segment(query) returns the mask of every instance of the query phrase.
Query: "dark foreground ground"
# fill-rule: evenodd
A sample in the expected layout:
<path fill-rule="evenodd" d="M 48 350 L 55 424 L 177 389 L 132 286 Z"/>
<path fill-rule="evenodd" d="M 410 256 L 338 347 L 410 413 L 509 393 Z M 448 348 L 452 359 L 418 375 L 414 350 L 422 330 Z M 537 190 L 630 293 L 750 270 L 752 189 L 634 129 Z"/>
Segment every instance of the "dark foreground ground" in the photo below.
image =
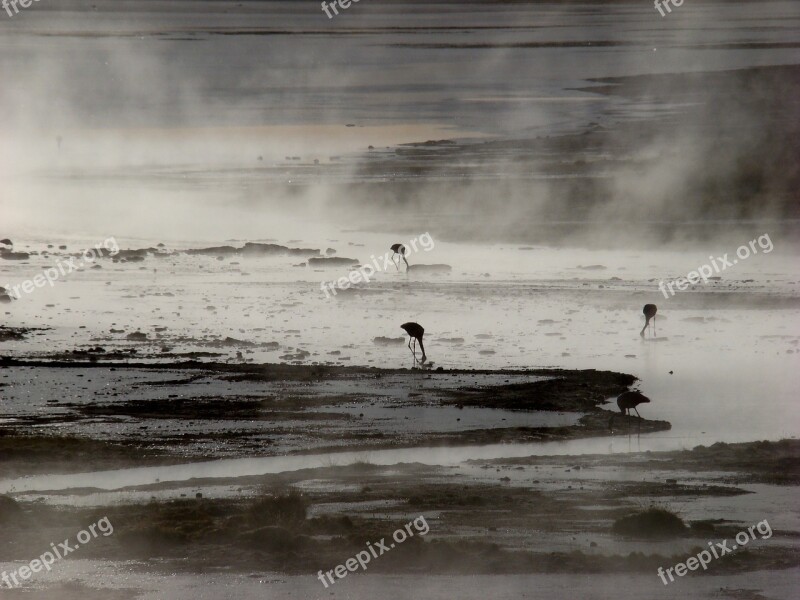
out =
<path fill-rule="evenodd" d="M 413 520 L 428 527 L 373 561 L 369 574 L 407 574 L 650 573 L 694 555 L 710 541 L 731 538 L 740 530 L 768 517 L 772 534 L 709 566 L 708 575 L 800 567 L 791 497 L 799 478 L 800 441 L 788 441 L 699 447 L 681 452 L 497 459 L 444 466 L 415 463 L 380 466 L 364 460 L 342 465 L 309 461 L 309 468 L 267 475 L 167 481 L 113 490 L 85 489 L 15 492 L 0 497 L 0 562 L 30 561 L 50 546 L 107 516 L 115 531 L 80 548 L 79 559 L 110 562 L 131 561 L 133 572 L 144 574 L 188 573 L 275 573 L 303 577 L 327 571 Z M 237 458 L 345 450 L 526 442 L 611 434 L 606 402 L 636 383 L 633 376 L 610 372 L 545 370 L 524 372 L 418 371 L 313 366 L 177 363 L 160 365 L 55 361 L 36 362 L 4 359 L 0 368 L 6 420 L 0 430 L 0 478 L 184 463 L 223 456 Z M 614 422 L 615 433 L 629 435 L 668 429 L 669 423 L 620 416 Z M 48 593 L 94 598 L 81 584 L 45 584 Z M 485 427 L 458 426 L 475 409 Z M 115 590 L 102 598 L 136 598 L 137 590 Z M 619 521 L 636 514 L 645 516 L 626 529 Z M 414 422 L 414 412 L 424 409 L 426 417 Z"/>
<path fill-rule="evenodd" d="M 562 440 L 611 434 L 609 402 L 636 383 L 634 376 L 603 371 L 532 370 L 528 371 L 420 371 L 292 365 L 239 365 L 190 362 L 152 365 L 110 362 L 31 361 L 4 359 L 0 361 L 0 381 L 5 422 L 0 425 L 0 476 L 12 477 L 43 473 L 58 473 L 184 462 L 194 460 L 395 448 L 456 446 Z M 617 415 L 613 421 L 614 434 L 644 433 L 669 429 L 669 422 Z"/>
<path fill-rule="evenodd" d="M 757 535 L 750 545 L 714 561 L 706 572 L 691 573 L 691 577 L 799 567 L 798 534 L 780 514 L 791 510 L 784 497 L 800 481 L 798 440 L 731 445 L 721 444 L 680 452 L 481 461 L 458 469 L 412 464 L 383 467 L 365 463 L 309 469 L 269 476 L 192 481 L 192 489 L 205 490 L 219 485 L 239 487 L 240 497 L 223 499 L 191 498 L 86 508 L 57 507 L 48 503 L 16 501 L 7 496 L 0 497 L 0 525 L 3 531 L 0 561 L 26 561 L 42 552 L 52 541 L 75 537 L 76 532 L 106 516 L 114 524 L 114 533 L 82 547 L 79 558 L 104 561 L 134 560 L 134 571 L 169 573 L 225 572 L 306 574 L 313 578 L 318 570 L 326 571 L 380 539 L 390 542 L 393 531 L 422 516 L 429 528 L 425 536 L 415 535 L 370 564 L 370 573 L 481 574 L 549 573 L 649 573 L 687 559 L 714 541 L 729 539 L 756 522 L 746 520 L 731 499 L 744 498 L 753 506 L 769 507 L 770 536 Z M 678 517 L 667 529 L 656 519 L 643 519 L 634 530 L 620 531 L 619 520 L 655 508 Z M 156 493 L 186 485 L 163 483 L 127 491 Z M 695 509 L 674 510 L 674 506 L 700 506 Z"/>

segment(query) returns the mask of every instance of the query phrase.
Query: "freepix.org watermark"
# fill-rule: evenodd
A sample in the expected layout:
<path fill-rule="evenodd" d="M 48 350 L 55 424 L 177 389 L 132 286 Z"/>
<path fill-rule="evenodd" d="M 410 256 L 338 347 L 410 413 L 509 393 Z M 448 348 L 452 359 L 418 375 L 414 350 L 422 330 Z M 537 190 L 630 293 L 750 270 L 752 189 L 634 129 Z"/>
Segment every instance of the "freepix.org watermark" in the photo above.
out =
<path fill-rule="evenodd" d="M 667 13 L 671 13 L 672 11 L 670 4 L 675 5 L 673 6 L 678 7 L 683 6 L 684 0 L 654 0 L 655 7 L 663 18 Z M 666 9 L 666 14 L 664 10 L 664 9 Z"/>
<path fill-rule="evenodd" d="M 696 271 L 689 272 L 685 278 L 680 278 L 666 284 L 663 280 L 659 283 L 659 289 L 666 299 L 675 295 L 674 287 L 681 291 L 685 291 L 689 285 L 697 285 L 702 278 L 703 285 L 707 283 L 710 277 L 721 272 L 743 260 L 747 259 L 752 254 L 757 254 L 756 241 L 765 254 L 769 253 L 775 248 L 768 234 L 764 234 L 756 239 L 750 241 L 748 245 L 741 245 L 736 252 L 737 258 L 729 259 L 727 253 L 720 257 L 709 256 L 711 263 L 700 266 Z"/>
<path fill-rule="evenodd" d="M 101 256 L 115 256 L 120 249 L 114 237 L 106 239 L 103 243 L 96 244 L 94 248 L 85 250 L 80 255 L 63 260 L 59 259 L 54 267 L 50 267 L 32 278 L 16 285 L 5 284 L 6 291 L 17 299 L 21 297 L 20 291 L 27 294 L 33 293 L 34 289 L 43 287 L 47 285 L 53 286 L 60 278 L 87 265 L 92 263 Z"/>
<path fill-rule="evenodd" d="M 685 562 L 677 563 L 674 567 L 670 567 L 665 570 L 660 566 L 656 572 L 665 586 L 674 581 L 673 570 L 678 577 L 686 576 L 687 572 L 697 570 L 701 565 L 704 571 L 713 559 L 718 559 L 744 546 L 751 540 L 756 540 L 755 529 L 761 535 L 761 539 L 769 539 L 773 533 L 766 519 L 757 524 L 737 533 L 735 537 L 736 543 L 728 547 L 729 540 L 724 540 L 720 543 L 716 542 L 707 542 L 710 550 L 703 550 L 695 556 L 688 558 Z M 668 583 L 666 576 L 670 577 Z"/>
<path fill-rule="evenodd" d="M 0 581 L 9 588 L 17 587 L 32 577 L 32 575 L 43 570 L 50 571 L 57 560 L 61 560 L 84 545 L 97 538 L 101 534 L 105 537 L 111 536 L 115 530 L 107 517 L 103 517 L 96 523 L 76 535 L 77 543 L 70 543 L 69 538 L 60 544 L 51 543 L 51 550 L 45 552 L 38 558 L 10 573 L 3 571 L 0 577 Z"/>
<path fill-rule="evenodd" d="M 407 539 L 414 536 L 414 530 L 421 536 L 426 535 L 430 529 L 424 517 L 420 516 L 405 525 L 404 529 L 397 529 L 391 537 L 395 540 L 387 545 L 384 538 L 373 544 L 367 541 L 367 550 L 363 550 L 333 569 L 324 573 L 320 570 L 317 577 L 326 588 L 335 582 L 333 575 L 338 579 L 343 579 L 350 572 L 356 572 L 359 568 L 366 570 L 369 562 L 394 548 L 398 544 L 402 543 Z"/>
<path fill-rule="evenodd" d="M 362 282 L 369 283 L 371 278 L 376 272 L 387 269 L 397 264 L 392 260 L 396 252 L 388 250 L 383 256 L 382 262 L 372 254 L 371 256 L 372 262 L 351 271 L 347 277 L 342 277 L 337 280 L 328 282 L 322 282 L 320 288 L 327 298 L 337 294 L 337 287 L 342 290 L 347 289 L 352 285 Z M 430 234 L 427 232 L 409 241 L 402 252 L 401 257 L 406 256 L 410 248 L 417 253 L 421 249 L 427 252 L 435 248 L 435 243 Z"/>
<path fill-rule="evenodd" d="M 27 8 L 31 6 L 33 2 L 37 2 L 40 0 L 2 0 L 2 6 L 5 10 L 10 18 L 19 13 L 19 9 L 17 5 L 21 6 L 23 8 Z M 14 11 L 12 14 L 12 7 Z"/>
<path fill-rule="evenodd" d="M 335 0 L 329 4 L 328 2 L 322 1 L 321 5 L 323 10 L 330 20 L 334 17 L 330 12 L 332 8 L 334 14 L 338 16 L 337 3 L 338 7 L 344 10 L 350 7 L 351 3 L 356 3 L 360 0 Z"/>

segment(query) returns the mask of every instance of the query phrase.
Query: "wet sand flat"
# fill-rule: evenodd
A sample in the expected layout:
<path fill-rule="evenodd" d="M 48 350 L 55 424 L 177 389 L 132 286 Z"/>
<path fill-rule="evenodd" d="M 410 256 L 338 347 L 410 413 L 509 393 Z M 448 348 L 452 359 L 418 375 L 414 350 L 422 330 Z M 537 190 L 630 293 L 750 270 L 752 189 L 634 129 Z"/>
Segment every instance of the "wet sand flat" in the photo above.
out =
<path fill-rule="evenodd" d="M 559 440 L 610 434 L 610 412 L 601 407 L 634 384 L 633 376 L 593 371 L 395 371 L 361 368 L 277 365 L 247 365 L 199 363 L 143 365 L 4 360 L 1 365 L 5 412 L 2 441 L 8 451 L 21 444 L 13 456 L 6 454 L 2 470 L 7 473 L 64 472 L 77 454 L 86 453 L 96 468 L 108 467 L 129 451 L 128 467 L 146 456 L 152 464 L 167 462 L 167 457 L 198 460 L 373 450 L 422 446 L 453 446 Z M 640 434 L 669 428 L 669 423 L 618 416 L 617 434 L 635 428 Z M 47 389 L 59 388 L 61 397 L 48 399 Z"/>

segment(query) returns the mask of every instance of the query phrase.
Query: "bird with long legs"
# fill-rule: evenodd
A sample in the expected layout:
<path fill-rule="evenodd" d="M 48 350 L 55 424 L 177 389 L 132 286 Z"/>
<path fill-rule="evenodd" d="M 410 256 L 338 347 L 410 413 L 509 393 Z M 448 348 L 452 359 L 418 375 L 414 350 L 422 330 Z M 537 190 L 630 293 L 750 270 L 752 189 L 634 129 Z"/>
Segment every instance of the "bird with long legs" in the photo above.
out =
<path fill-rule="evenodd" d="M 653 335 L 656 335 L 655 326 L 655 319 L 657 311 L 657 306 L 654 304 L 646 304 L 643 309 L 643 313 L 646 318 L 645 324 L 640 333 L 640 335 L 643 339 L 645 336 L 645 331 L 648 327 L 648 326 L 652 318 L 653 324 Z"/>
<path fill-rule="evenodd" d="M 416 342 L 418 342 L 422 351 L 422 359 L 419 363 L 424 364 L 426 360 L 426 357 L 423 342 L 424 328 L 416 322 L 409 322 L 400 326 L 410 337 L 408 347 L 413 353 L 415 365 L 417 361 L 416 348 Z M 414 345 L 412 349 L 412 341 Z"/>
<path fill-rule="evenodd" d="M 617 399 L 617 404 L 622 414 L 626 416 L 630 416 L 630 410 L 634 410 L 639 418 L 641 420 L 636 423 L 640 426 L 642 418 L 636 407 L 640 404 L 645 403 L 650 403 L 650 399 L 639 392 L 635 391 L 626 391 L 619 395 Z M 609 429 L 613 430 L 613 423 L 616 413 L 613 413 L 609 421 Z"/>
<path fill-rule="evenodd" d="M 406 264 L 408 270 L 409 264 L 405 257 L 406 253 L 406 247 L 402 244 L 397 244 L 393 244 L 390 249 L 391 249 L 393 253 L 391 259 L 395 265 L 397 270 L 399 271 L 399 260 L 395 263 L 394 255 L 399 255 Z"/>

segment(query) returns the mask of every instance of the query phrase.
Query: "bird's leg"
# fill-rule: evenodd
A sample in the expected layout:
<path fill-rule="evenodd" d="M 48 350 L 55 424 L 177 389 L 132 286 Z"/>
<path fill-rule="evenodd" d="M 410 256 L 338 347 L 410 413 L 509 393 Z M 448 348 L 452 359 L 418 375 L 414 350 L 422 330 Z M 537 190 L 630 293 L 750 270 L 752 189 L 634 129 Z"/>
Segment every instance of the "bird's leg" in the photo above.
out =
<path fill-rule="evenodd" d="M 633 409 L 636 413 L 640 420 L 641 419 L 642 419 L 636 408 L 637 407 L 633 407 Z"/>
<path fill-rule="evenodd" d="M 407 345 L 408 349 L 412 352 L 412 354 L 414 357 L 414 361 L 416 361 L 416 357 L 411 345 L 412 339 L 410 337 Z"/>
<path fill-rule="evenodd" d="M 404 261 L 407 267 L 407 271 L 409 267 L 409 265 L 405 257 L 405 255 L 401 255 L 402 260 Z"/>
<path fill-rule="evenodd" d="M 399 261 L 395 261 L 395 258 L 394 258 L 397 253 L 395 251 L 392 256 L 392 262 L 395 266 L 397 271 L 398 270 L 399 272 Z"/>

